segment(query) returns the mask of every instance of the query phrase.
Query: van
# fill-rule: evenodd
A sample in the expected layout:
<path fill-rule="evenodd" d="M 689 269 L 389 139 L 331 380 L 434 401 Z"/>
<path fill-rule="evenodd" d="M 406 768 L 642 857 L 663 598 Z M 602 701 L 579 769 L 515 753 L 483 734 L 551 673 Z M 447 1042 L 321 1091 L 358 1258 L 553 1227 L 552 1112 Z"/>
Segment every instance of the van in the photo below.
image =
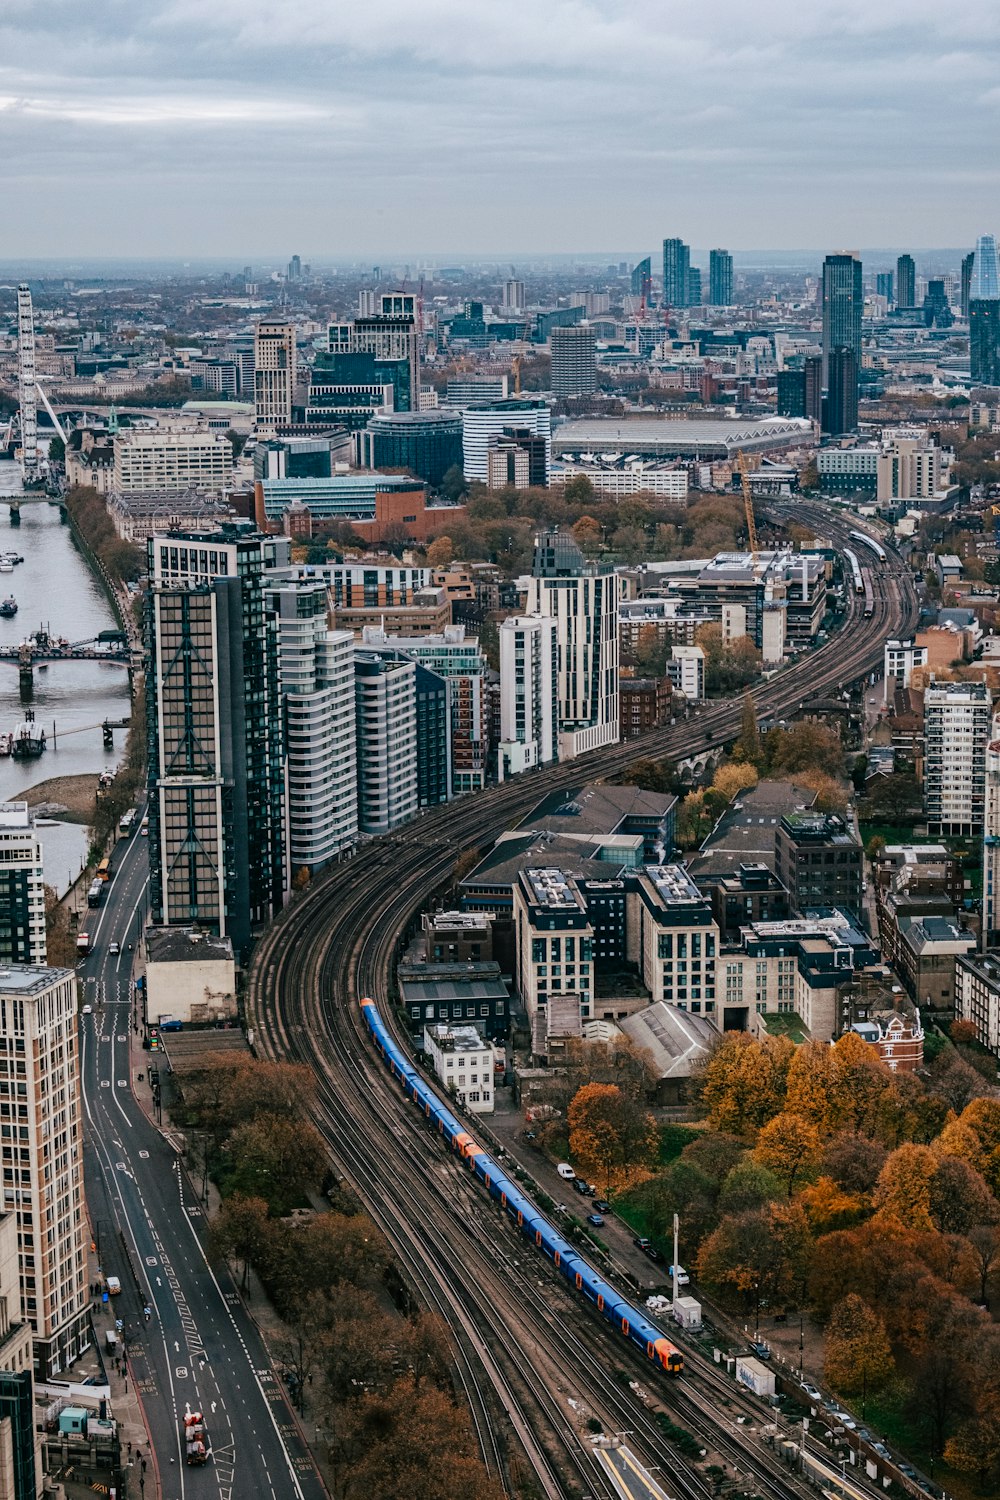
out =
<path fill-rule="evenodd" d="M 120 1294 L 121 1290 L 121 1283 L 117 1276 L 110 1275 L 106 1277 L 106 1284 L 107 1290 L 110 1296 L 114 1296 Z"/>
<path fill-rule="evenodd" d="M 118 1346 L 118 1336 L 115 1330 L 108 1329 L 105 1333 L 105 1339 L 106 1349 L 110 1352 L 114 1352 Z"/>
<path fill-rule="evenodd" d="M 575 1179 L 576 1175 L 575 1171 L 568 1163 L 562 1162 L 557 1165 L 557 1171 L 560 1177 L 567 1181 L 571 1181 Z"/>

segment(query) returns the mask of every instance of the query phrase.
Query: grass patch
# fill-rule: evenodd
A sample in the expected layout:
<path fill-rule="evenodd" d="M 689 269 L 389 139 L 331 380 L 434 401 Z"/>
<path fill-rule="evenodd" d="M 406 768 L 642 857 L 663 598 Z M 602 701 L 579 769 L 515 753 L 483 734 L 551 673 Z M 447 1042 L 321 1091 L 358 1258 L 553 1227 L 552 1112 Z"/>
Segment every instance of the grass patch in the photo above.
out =
<path fill-rule="evenodd" d="M 863 844 L 866 848 L 871 838 L 880 837 L 889 845 L 915 843 L 914 822 L 895 823 L 875 821 L 861 820 L 859 824 Z"/>
<path fill-rule="evenodd" d="M 704 1451 L 701 1442 L 685 1429 L 675 1424 L 664 1412 L 657 1412 L 656 1417 L 657 1423 L 661 1428 L 668 1442 L 685 1456 L 694 1459 L 699 1459 Z"/>
<path fill-rule="evenodd" d="M 801 1018 L 794 1012 L 769 1012 L 763 1017 L 768 1035 L 788 1037 L 797 1044 L 806 1041 L 808 1033 Z"/>

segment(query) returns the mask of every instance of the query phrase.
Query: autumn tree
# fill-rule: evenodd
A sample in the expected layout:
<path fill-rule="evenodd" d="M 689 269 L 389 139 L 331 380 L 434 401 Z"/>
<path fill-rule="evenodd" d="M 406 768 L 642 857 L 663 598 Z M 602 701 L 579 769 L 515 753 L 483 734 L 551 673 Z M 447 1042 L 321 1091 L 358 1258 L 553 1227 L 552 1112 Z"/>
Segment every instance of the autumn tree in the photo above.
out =
<path fill-rule="evenodd" d="M 856 1133 L 874 1135 L 877 1129 L 880 1105 L 886 1091 L 892 1086 L 893 1074 L 875 1048 L 854 1031 L 847 1031 L 835 1043 L 836 1065 L 833 1104 L 835 1115 L 844 1127 Z"/>
<path fill-rule="evenodd" d="M 821 1161 L 821 1171 L 827 1174 L 848 1194 L 867 1195 L 873 1193 L 886 1158 L 886 1152 L 879 1143 L 848 1131 L 841 1131 L 826 1144 Z"/>
<path fill-rule="evenodd" d="M 740 734 L 734 747 L 734 757 L 748 764 L 759 766 L 762 757 L 761 742 L 755 706 L 752 695 L 748 692 L 743 695 Z"/>
<path fill-rule="evenodd" d="M 733 802 L 740 792 L 756 786 L 759 774 L 751 763 L 733 763 L 719 767 L 713 778 L 713 788 L 723 794 L 728 802 Z"/>
<path fill-rule="evenodd" d="M 957 1431 L 944 1445 L 944 1459 L 952 1467 L 962 1472 L 976 1474 L 981 1488 L 985 1491 L 991 1475 L 1000 1464 L 1000 1402 L 996 1402 L 961 1425 Z"/>
<path fill-rule="evenodd" d="M 996 1223 L 976 1224 L 967 1231 L 966 1238 L 972 1252 L 976 1275 L 979 1280 L 979 1300 L 982 1305 L 988 1306 L 988 1288 L 991 1275 L 1000 1265 L 1000 1230 Z"/>
<path fill-rule="evenodd" d="M 275 1215 L 286 1213 L 301 1202 L 307 1188 L 320 1180 L 327 1165 L 326 1149 L 321 1137 L 310 1123 L 281 1116 L 263 1115 L 239 1125 L 228 1139 L 226 1148 L 227 1166 L 222 1178 L 224 1192 L 238 1191 L 265 1199 Z"/>
<path fill-rule="evenodd" d="M 920 1232 L 930 1232 L 934 1227 L 931 1210 L 932 1188 L 937 1169 L 937 1160 L 930 1148 L 907 1143 L 890 1154 L 880 1174 L 874 1197 L 874 1205 L 878 1216 L 906 1228 Z"/>
<path fill-rule="evenodd" d="M 800 1045 L 791 1059 L 788 1071 L 786 1099 L 786 1108 L 813 1124 L 821 1134 L 827 1134 L 836 1126 L 834 1093 L 837 1075 L 836 1053 L 826 1042 L 811 1040 Z"/>
<path fill-rule="evenodd" d="M 930 1186 L 930 1212 L 936 1228 L 945 1234 L 967 1235 L 974 1225 L 995 1224 L 1000 1218 L 1000 1207 L 981 1175 L 965 1161 L 956 1156 L 944 1156 L 938 1161 Z"/>
<path fill-rule="evenodd" d="M 743 1032 L 727 1032 L 701 1066 L 695 1078 L 695 1090 L 713 1128 L 742 1136 L 752 1136 L 783 1107 L 789 1066 L 795 1045 L 786 1038 L 766 1037 L 760 1041 Z"/>
<path fill-rule="evenodd" d="M 772 1172 L 782 1183 L 790 1199 L 797 1179 L 811 1170 L 820 1157 L 820 1137 L 816 1126 L 794 1113 L 785 1111 L 777 1115 L 765 1124 L 759 1133 L 754 1153 L 755 1160 Z"/>
<path fill-rule="evenodd" d="M 756 1152 L 751 1156 L 747 1156 L 733 1167 L 724 1180 L 718 1193 L 718 1210 L 721 1215 L 736 1214 L 763 1208 L 778 1198 L 784 1189 L 785 1184 L 781 1178 L 758 1158 Z"/>
<path fill-rule="evenodd" d="M 637 1170 L 645 1167 L 655 1160 L 659 1138 L 655 1121 L 639 1100 L 628 1096 L 615 1084 L 590 1083 L 580 1088 L 570 1104 L 568 1114 L 571 1152 L 589 1174 L 600 1176 L 609 1192 L 613 1180 L 627 1183 Z"/>
<path fill-rule="evenodd" d="M 847 1395 L 873 1392 L 883 1386 L 894 1371 L 894 1361 L 883 1321 L 857 1294 L 852 1292 L 842 1299 L 833 1310 L 826 1332 L 824 1359 L 824 1372 L 832 1388 Z"/>
<path fill-rule="evenodd" d="M 224 1202 L 210 1225 L 210 1248 L 215 1256 L 226 1259 L 233 1257 L 243 1261 L 242 1284 L 244 1291 L 248 1284 L 250 1266 L 259 1263 L 267 1252 L 270 1235 L 268 1205 L 264 1198 L 235 1194 Z"/>
<path fill-rule="evenodd" d="M 454 557 L 454 543 L 449 535 L 441 535 L 428 545 L 426 554 L 428 566 L 438 569 L 447 569 Z"/>

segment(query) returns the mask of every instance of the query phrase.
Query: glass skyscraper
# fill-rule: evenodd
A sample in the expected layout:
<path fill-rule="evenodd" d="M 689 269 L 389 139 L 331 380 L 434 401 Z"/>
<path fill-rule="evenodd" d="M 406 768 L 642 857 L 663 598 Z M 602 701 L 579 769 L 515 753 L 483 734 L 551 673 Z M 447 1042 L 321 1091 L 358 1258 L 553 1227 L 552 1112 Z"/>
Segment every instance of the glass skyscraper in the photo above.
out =
<path fill-rule="evenodd" d="M 689 305 L 690 247 L 678 238 L 663 240 L 663 292 L 664 302 L 670 307 L 685 307 Z"/>
<path fill-rule="evenodd" d="M 996 240 L 993 235 L 984 235 L 979 237 L 975 250 L 970 289 L 970 301 L 1000 300 L 1000 273 Z"/>
<path fill-rule="evenodd" d="M 847 253 L 829 254 L 823 262 L 822 307 L 823 328 L 822 335 L 823 381 L 827 396 L 823 426 L 825 431 L 841 433 L 853 431 L 857 424 L 857 387 L 861 356 L 861 326 L 864 297 L 862 263 L 855 255 Z M 853 358 L 847 361 L 844 351 L 849 351 Z M 853 381 L 853 392 L 847 388 Z"/>
<path fill-rule="evenodd" d="M 733 256 L 725 249 L 714 249 L 710 251 L 709 266 L 709 303 L 715 306 L 731 306 L 733 302 Z"/>
<path fill-rule="evenodd" d="M 908 254 L 903 254 L 897 259 L 896 280 L 896 306 L 900 309 L 914 308 L 916 299 L 916 285 L 915 264 L 913 257 Z"/>

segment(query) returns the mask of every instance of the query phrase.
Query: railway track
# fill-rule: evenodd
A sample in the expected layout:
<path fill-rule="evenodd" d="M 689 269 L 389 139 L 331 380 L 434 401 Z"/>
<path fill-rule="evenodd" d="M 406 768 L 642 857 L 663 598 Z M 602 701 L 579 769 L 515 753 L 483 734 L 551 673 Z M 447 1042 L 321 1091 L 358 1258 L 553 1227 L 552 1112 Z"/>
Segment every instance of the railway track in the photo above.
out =
<path fill-rule="evenodd" d="M 391 1026 L 390 977 L 401 940 L 414 913 L 449 881 L 457 853 L 491 839 L 554 789 L 619 771 L 638 756 L 696 757 L 738 733 L 740 706 L 735 702 L 707 706 L 679 726 L 514 781 L 426 814 L 417 822 L 363 847 L 353 858 L 318 879 L 281 914 L 259 943 L 250 975 L 248 1007 L 259 1050 L 271 1057 L 304 1062 L 317 1077 L 316 1120 L 334 1159 L 392 1245 L 419 1294 L 451 1327 L 457 1372 L 486 1466 L 511 1494 L 528 1478 L 544 1496 L 609 1495 L 608 1483 L 585 1444 L 586 1417 L 596 1417 L 609 1432 L 631 1430 L 640 1450 L 687 1500 L 707 1500 L 708 1486 L 668 1447 L 648 1405 L 654 1386 L 658 1403 L 663 1385 L 610 1339 L 549 1275 L 545 1266 L 504 1224 L 461 1168 L 445 1156 L 371 1051 L 355 1001 L 371 993 Z M 883 640 L 911 629 L 917 607 L 908 573 L 893 554 L 877 573 L 873 617 L 864 620 L 853 595 L 842 632 L 808 657 L 808 690 L 801 685 L 805 663 L 797 663 L 755 691 L 758 712 L 777 719 L 822 692 L 835 692 L 881 663 Z M 710 1450 L 727 1454 L 771 1493 L 791 1497 L 803 1492 L 783 1467 L 714 1408 L 708 1368 L 703 1389 L 680 1392 L 675 1408 Z M 850 528 L 818 507 L 824 530 L 842 545 Z M 646 1400 L 613 1375 L 611 1359 L 648 1389 Z"/>

